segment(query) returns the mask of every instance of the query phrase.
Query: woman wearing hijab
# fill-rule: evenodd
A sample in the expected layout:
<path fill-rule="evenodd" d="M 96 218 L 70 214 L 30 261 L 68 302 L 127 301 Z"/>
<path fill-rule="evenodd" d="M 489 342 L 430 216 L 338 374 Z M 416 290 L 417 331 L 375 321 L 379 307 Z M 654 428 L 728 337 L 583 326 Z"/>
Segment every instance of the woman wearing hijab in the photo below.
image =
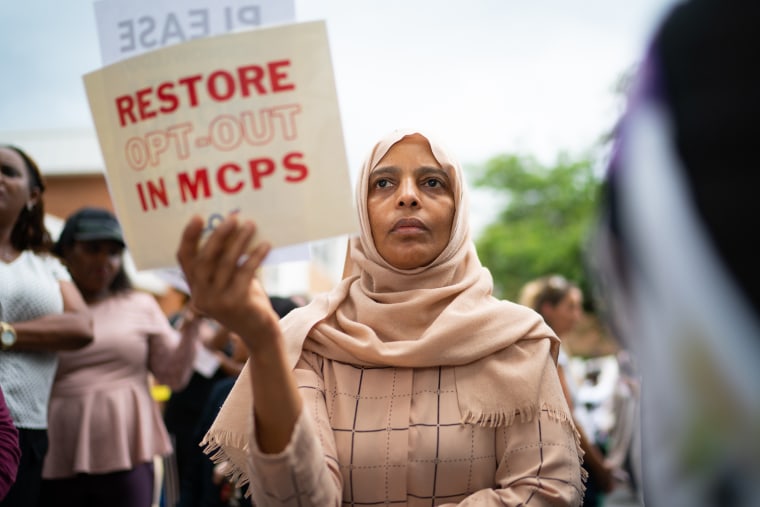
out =
<path fill-rule="evenodd" d="M 330 292 L 291 312 L 280 322 L 255 274 L 270 248 L 266 241 L 247 247 L 257 231 L 253 222 L 228 218 L 200 245 L 204 221 L 194 216 L 185 229 L 177 255 L 198 307 L 241 336 L 250 350 L 250 359 L 203 443 L 216 460 L 230 460 L 234 478 L 249 485 L 256 506 L 369 504 L 420 505 L 580 505 L 583 489 L 579 440 L 556 373 L 558 338 L 534 310 L 492 297 L 492 276 L 481 265 L 471 240 L 465 188 L 460 166 L 433 140 L 415 131 L 395 131 L 377 143 L 364 164 L 357 184 L 356 201 L 361 227 L 361 236 L 349 240 L 349 274 Z"/>

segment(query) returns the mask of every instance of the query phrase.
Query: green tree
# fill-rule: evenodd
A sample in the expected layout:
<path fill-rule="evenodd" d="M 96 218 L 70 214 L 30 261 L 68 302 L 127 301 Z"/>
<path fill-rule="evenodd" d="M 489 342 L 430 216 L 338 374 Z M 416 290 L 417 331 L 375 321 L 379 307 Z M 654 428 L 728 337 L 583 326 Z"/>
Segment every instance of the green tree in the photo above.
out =
<path fill-rule="evenodd" d="M 506 154 L 492 158 L 482 167 L 468 169 L 476 187 L 486 187 L 502 196 L 504 205 L 494 222 L 486 226 L 475 241 L 482 262 L 493 273 L 496 296 L 516 300 L 522 285 L 530 279 L 550 273 L 560 273 L 579 284 L 585 293 L 589 295 L 589 286 L 585 271 L 584 247 L 594 219 L 601 182 L 594 172 L 594 162 L 591 156 L 572 157 L 565 153 L 558 155 L 556 162 L 550 166 L 544 165 L 531 156 Z"/>

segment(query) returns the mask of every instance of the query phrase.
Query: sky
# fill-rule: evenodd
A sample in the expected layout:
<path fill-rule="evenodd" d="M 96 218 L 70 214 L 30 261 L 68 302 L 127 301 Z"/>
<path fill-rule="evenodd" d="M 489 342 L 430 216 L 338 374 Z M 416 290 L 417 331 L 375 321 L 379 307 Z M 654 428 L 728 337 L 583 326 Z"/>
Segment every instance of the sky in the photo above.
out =
<path fill-rule="evenodd" d="M 376 139 L 396 127 L 432 128 L 463 163 L 479 163 L 506 151 L 528 152 L 549 159 L 561 150 L 579 151 L 588 147 L 614 122 L 621 103 L 612 91 L 618 78 L 638 61 L 654 28 L 674 0 L 637 0 L 629 3 L 606 0 L 467 0 L 296 0 L 296 21 L 326 19 L 349 165 L 356 168 Z M 0 17 L 0 60 L 3 70 L 0 86 L 0 131 L 79 127 L 93 127 L 81 76 L 102 66 L 92 0 L 30 0 L 15 2 L 5 0 Z"/>
<path fill-rule="evenodd" d="M 637 0 L 630 2 L 601 0 L 295 0 L 296 21 L 326 20 L 348 163 L 354 178 L 368 150 L 379 137 L 398 127 L 416 127 L 435 134 L 466 167 L 481 165 L 496 155 L 507 153 L 529 154 L 549 163 L 561 152 L 580 153 L 590 148 L 614 123 L 622 108 L 621 97 L 613 92 L 617 81 L 639 61 L 656 26 L 677 0 Z M 81 76 L 102 67 L 93 0 L 4 0 L 0 17 L 0 133 L 73 128 L 94 128 Z M 475 228 L 488 221 L 489 200 L 472 200 Z"/>

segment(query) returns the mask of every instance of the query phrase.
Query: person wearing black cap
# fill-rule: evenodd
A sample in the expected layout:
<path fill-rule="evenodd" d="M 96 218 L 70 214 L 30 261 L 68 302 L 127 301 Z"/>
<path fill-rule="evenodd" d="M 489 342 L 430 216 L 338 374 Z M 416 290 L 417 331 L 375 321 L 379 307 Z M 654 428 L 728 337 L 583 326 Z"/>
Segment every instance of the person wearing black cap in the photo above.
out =
<path fill-rule="evenodd" d="M 44 184 L 39 167 L 25 151 L 16 146 L 0 145 L 0 381 L 14 426 L 17 430 L 21 456 L 15 479 L 0 506 L 9 507 L 37 505 L 43 460 L 48 445 L 47 424 L 48 399 L 57 364 L 56 350 L 81 348 L 92 341 L 92 321 L 88 307 L 64 267 L 50 252 L 52 241 L 44 222 Z"/>
<path fill-rule="evenodd" d="M 107 210 L 87 207 L 81 209 L 70 216 L 53 248 L 53 252 L 63 260 L 88 303 L 106 296 L 112 291 L 117 292 L 133 288 L 122 263 L 122 253 L 126 245 L 124 241 L 120 226 L 115 216 Z M 111 262 L 96 269 L 89 269 L 85 260 L 84 270 L 79 270 L 80 264 L 76 262 L 84 257 L 73 255 L 70 262 L 65 261 L 67 252 L 80 252 L 95 255 L 101 250 Z M 100 278 L 111 277 L 110 283 L 104 284 Z M 93 290 L 100 292 L 100 294 L 91 294 Z M 72 268 L 78 272 L 72 274 Z"/>
<path fill-rule="evenodd" d="M 50 446 L 44 462 L 41 505 L 150 507 L 154 496 L 153 458 L 171 453 L 171 444 L 159 410 L 150 393 L 149 374 L 173 389 L 181 389 L 189 380 L 195 355 L 199 320 L 191 316 L 179 332 L 173 329 L 153 296 L 133 289 L 124 267 L 123 254 L 126 245 L 117 218 L 109 210 L 89 207 L 78 210 L 68 218 L 53 251 L 61 258 L 92 312 L 95 338 L 91 345 L 80 350 L 61 354 L 49 405 Z"/>

